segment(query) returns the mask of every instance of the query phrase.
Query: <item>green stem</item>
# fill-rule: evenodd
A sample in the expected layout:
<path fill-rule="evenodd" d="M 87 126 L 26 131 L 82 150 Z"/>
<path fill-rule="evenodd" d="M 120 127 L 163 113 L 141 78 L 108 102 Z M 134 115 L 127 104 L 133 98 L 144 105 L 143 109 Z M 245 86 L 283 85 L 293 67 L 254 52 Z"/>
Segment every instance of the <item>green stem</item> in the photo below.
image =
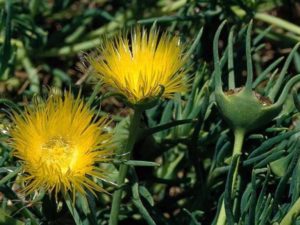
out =
<path fill-rule="evenodd" d="M 270 24 L 281 28 L 294 33 L 298 35 L 300 35 L 300 27 L 294 24 L 287 21 L 271 15 L 264 13 L 256 13 L 255 15 L 255 19 L 265 22 Z"/>
<path fill-rule="evenodd" d="M 20 50 L 20 54 L 22 57 L 21 61 L 22 61 L 23 66 L 25 69 L 28 75 L 28 78 L 30 82 L 30 91 L 32 91 L 34 93 L 39 93 L 40 91 L 40 86 L 39 88 L 40 83 L 37 70 L 36 69 L 32 63 L 28 55 L 26 50 L 23 48 L 21 49 Z"/>
<path fill-rule="evenodd" d="M 285 216 L 280 223 L 280 225 L 291 225 L 293 221 L 300 213 L 300 198 L 298 198 L 296 202 L 295 202 L 291 208 Z"/>
<path fill-rule="evenodd" d="M 50 50 L 45 52 L 41 52 L 37 53 L 38 57 L 48 57 L 67 56 L 72 56 L 76 54 L 81 51 L 85 51 L 91 49 L 96 47 L 94 46 L 99 46 L 103 41 L 99 38 L 94 38 L 96 39 L 80 42 L 82 43 L 76 43 L 62 47 L 63 48 L 56 48 L 50 49 Z"/>
<path fill-rule="evenodd" d="M 129 130 L 129 135 L 126 147 L 122 153 L 123 154 L 125 155 L 125 160 L 129 160 L 131 158 L 132 150 L 136 141 L 138 135 L 138 131 L 139 123 L 141 118 L 142 110 L 138 109 L 135 109 L 134 113 L 131 119 Z M 117 190 L 116 190 L 113 195 L 112 206 L 110 214 L 109 225 L 117 225 L 118 223 L 118 218 L 120 207 L 122 194 L 122 190 L 121 188 Z M 117 181 L 117 185 L 119 186 L 123 185 L 124 182 L 127 174 L 128 168 L 129 166 L 125 164 L 121 164 L 119 168 L 119 175 Z"/>
<path fill-rule="evenodd" d="M 300 35 L 300 26 L 297 26 L 297 25 L 280 18 L 270 15 L 271 14 L 257 12 L 254 16 L 255 19 L 259 20 L 272 25 L 283 29 L 287 31 L 292 32 L 295 34 Z M 232 6 L 231 9 L 237 16 L 242 17 L 246 16 L 247 15 L 246 11 L 237 6 Z"/>
<path fill-rule="evenodd" d="M 103 42 L 103 38 L 100 38 L 103 36 L 107 38 L 111 37 L 117 33 L 119 29 L 123 27 L 123 22 L 121 22 L 126 20 L 126 18 L 131 18 L 131 14 L 130 11 L 125 11 L 125 12 L 121 14 L 116 16 L 113 21 L 109 22 L 108 24 L 97 29 L 89 33 L 82 38 L 81 39 L 82 41 L 78 43 L 75 43 L 67 45 L 61 48 L 53 48 L 46 52 L 39 52 L 38 55 L 40 57 L 47 57 L 68 56 L 72 56 L 82 51 L 86 51 L 90 49 L 92 49 L 102 44 Z"/>
<path fill-rule="evenodd" d="M 245 135 L 245 132 L 242 130 L 237 129 L 234 133 L 235 140 L 234 141 L 234 146 L 232 156 L 232 160 L 236 155 L 240 155 L 242 152 L 242 147 Z M 224 199 L 222 203 L 221 209 L 218 216 L 216 225 L 225 225 L 226 223 L 226 214 L 225 212 Z M 236 185 L 238 173 L 239 158 L 234 171 L 231 187 L 232 192 L 233 191 Z"/>

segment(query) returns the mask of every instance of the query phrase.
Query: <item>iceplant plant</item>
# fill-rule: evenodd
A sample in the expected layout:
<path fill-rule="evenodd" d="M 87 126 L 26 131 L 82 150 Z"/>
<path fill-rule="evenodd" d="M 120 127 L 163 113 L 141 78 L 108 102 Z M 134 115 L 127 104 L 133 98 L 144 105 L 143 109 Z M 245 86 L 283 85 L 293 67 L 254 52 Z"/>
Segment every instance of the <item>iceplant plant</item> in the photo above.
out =
<path fill-rule="evenodd" d="M 213 43 L 214 70 L 215 100 L 220 112 L 230 127 L 234 134 L 234 145 L 232 155 L 232 163 L 233 169 L 232 176 L 230 179 L 229 190 L 233 192 L 237 183 L 239 158 L 242 152 L 242 148 L 245 135 L 249 132 L 259 128 L 265 125 L 275 118 L 281 111 L 285 100 L 289 91 L 300 79 L 300 75 L 296 75 L 287 82 L 280 95 L 279 94 L 287 69 L 292 60 L 294 54 L 298 48 L 299 44 L 296 45 L 289 55 L 272 89 L 269 90 L 267 96 L 263 96 L 252 89 L 259 83 L 257 82 L 253 82 L 253 69 L 251 51 L 251 40 L 252 20 L 248 26 L 246 34 L 246 53 L 247 75 L 245 86 L 237 88 L 235 86 L 234 76 L 233 45 L 233 29 L 230 30 L 228 41 L 228 71 L 229 69 L 228 84 L 229 90 L 225 92 L 222 87 L 222 72 L 218 49 L 219 36 L 226 22 L 223 22 L 219 27 L 215 35 Z M 226 201 L 223 200 L 222 204 L 217 216 L 216 225 L 222 225 L 226 224 L 226 220 L 231 220 L 231 224 L 235 223 L 233 213 L 230 208 L 225 205 Z M 265 78 L 271 67 L 275 67 L 281 60 L 277 60 L 272 65 L 259 75 L 257 79 L 262 80 L 264 75 Z M 225 199 L 229 197 L 230 200 L 231 193 L 225 193 L 224 198 Z"/>
<path fill-rule="evenodd" d="M 186 78 L 187 69 L 184 69 L 184 65 L 187 60 L 183 46 L 177 36 L 172 36 L 167 33 L 160 34 L 154 26 L 148 33 L 145 29 L 138 27 L 131 32 L 131 40 L 127 40 L 127 34 L 118 36 L 111 40 L 106 40 L 99 50 L 101 57 L 89 57 L 88 60 L 94 70 L 97 77 L 102 80 L 104 84 L 112 88 L 125 102 L 128 105 L 132 108 L 134 112 L 131 118 L 127 143 L 121 154 L 125 156 L 125 160 L 130 160 L 133 148 L 138 136 L 139 130 L 139 125 L 143 111 L 156 105 L 160 98 L 172 98 L 174 94 L 188 90 L 188 82 Z M 117 225 L 122 193 L 122 188 L 114 191 L 109 222 L 110 225 Z M 118 186 L 123 185 L 128 171 L 128 165 L 122 163 L 119 168 L 119 173 L 117 181 Z"/>

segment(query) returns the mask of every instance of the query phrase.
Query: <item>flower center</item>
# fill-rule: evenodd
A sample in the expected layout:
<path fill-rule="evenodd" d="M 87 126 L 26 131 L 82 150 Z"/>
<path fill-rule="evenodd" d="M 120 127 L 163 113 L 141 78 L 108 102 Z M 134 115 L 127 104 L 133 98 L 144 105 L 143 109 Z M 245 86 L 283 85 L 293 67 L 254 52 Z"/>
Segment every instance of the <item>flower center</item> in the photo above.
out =
<path fill-rule="evenodd" d="M 43 153 L 43 157 L 45 160 L 46 165 L 50 168 L 52 168 L 58 170 L 63 174 L 65 174 L 68 170 L 69 169 L 71 160 L 74 152 L 74 148 L 70 141 L 69 141 L 63 137 L 59 136 L 55 136 L 47 141 L 46 143 L 42 145 Z"/>

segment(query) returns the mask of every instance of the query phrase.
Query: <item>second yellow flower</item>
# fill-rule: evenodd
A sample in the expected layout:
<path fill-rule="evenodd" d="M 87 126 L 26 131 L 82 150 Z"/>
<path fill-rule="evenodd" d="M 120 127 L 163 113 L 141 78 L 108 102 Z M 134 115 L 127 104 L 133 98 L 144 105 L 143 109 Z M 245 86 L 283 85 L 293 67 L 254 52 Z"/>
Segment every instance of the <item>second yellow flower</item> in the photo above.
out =
<path fill-rule="evenodd" d="M 152 29 L 148 34 L 144 29 L 138 28 L 131 32 L 131 39 L 127 39 L 126 35 L 120 35 L 112 40 L 106 40 L 99 50 L 102 55 L 95 57 L 89 57 L 89 61 L 96 73 L 105 84 L 112 87 L 118 93 L 126 97 L 129 102 L 133 104 L 141 103 L 146 100 L 150 100 L 157 97 L 161 91 L 161 85 L 164 89 L 162 97 L 169 98 L 175 93 L 185 91 L 187 86 L 185 75 L 186 71 L 183 67 L 186 60 L 183 58 L 184 49 L 180 42 L 179 38 L 175 36 L 171 36 L 166 33 L 159 34 L 158 30 Z"/>

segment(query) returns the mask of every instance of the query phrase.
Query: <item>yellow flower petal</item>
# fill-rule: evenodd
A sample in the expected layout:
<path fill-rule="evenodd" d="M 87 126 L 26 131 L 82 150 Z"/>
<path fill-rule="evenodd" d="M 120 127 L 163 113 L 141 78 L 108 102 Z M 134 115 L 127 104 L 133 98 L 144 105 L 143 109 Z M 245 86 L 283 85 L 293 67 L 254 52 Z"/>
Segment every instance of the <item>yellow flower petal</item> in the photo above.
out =
<path fill-rule="evenodd" d="M 14 155 L 22 161 L 25 174 L 24 181 L 26 185 L 23 192 L 30 193 L 35 190 L 44 189 L 57 194 L 58 192 L 75 191 L 85 194 L 85 189 L 100 191 L 104 190 L 91 180 L 91 176 L 98 178 L 104 178 L 103 170 L 99 170 L 95 164 L 101 162 L 107 162 L 112 153 L 111 148 L 111 141 L 112 135 L 108 133 L 104 133 L 104 128 L 108 125 L 109 121 L 105 117 L 100 119 L 96 122 L 92 123 L 94 115 L 79 97 L 75 99 L 70 93 L 65 93 L 63 98 L 57 95 L 50 95 L 45 104 L 39 104 L 35 103 L 32 107 L 27 106 L 24 115 L 14 114 L 15 127 L 11 130 L 12 140 L 12 145 L 14 149 Z"/>
<path fill-rule="evenodd" d="M 182 68 L 185 62 L 183 55 L 183 49 L 178 37 L 169 35 L 166 33 L 160 34 L 157 30 L 153 29 L 148 33 L 143 29 L 138 28 L 131 33 L 131 42 L 125 36 L 119 36 L 110 41 L 106 41 L 100 49 L 101 56 L 95 57 L 90 57 L 88 60 L 98 76 L 102 79 L 104 83 L 114 88 L 119 93 L 125 96 L 133 104 L 141 102 L 146 99 L 155 98 L 161 92 L 161 84 L 165 89 L 162 97 L 168 98 L 172 97 L 174 93 L 185 91 L 187 87 L 187 82 L 185 76 L 187 71 Z"/>

